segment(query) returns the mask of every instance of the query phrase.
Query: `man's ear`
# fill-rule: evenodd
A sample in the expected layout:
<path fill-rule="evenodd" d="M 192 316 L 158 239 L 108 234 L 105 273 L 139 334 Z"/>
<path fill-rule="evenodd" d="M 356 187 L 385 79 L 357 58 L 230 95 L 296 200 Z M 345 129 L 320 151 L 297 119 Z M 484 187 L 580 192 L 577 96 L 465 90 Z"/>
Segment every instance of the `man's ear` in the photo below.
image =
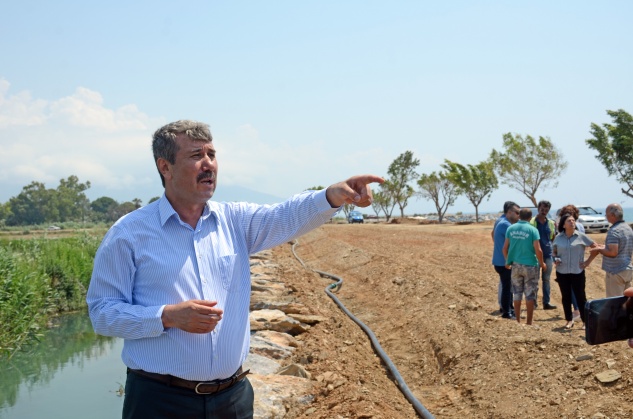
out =
<path fill-rule="evenodd" d="M 171 165 L 166 159 L 162 158 L 158 158 L 156 162 L 157 167 L 159 172 L 160 172 L 165 179 L 171 179 Z"/>

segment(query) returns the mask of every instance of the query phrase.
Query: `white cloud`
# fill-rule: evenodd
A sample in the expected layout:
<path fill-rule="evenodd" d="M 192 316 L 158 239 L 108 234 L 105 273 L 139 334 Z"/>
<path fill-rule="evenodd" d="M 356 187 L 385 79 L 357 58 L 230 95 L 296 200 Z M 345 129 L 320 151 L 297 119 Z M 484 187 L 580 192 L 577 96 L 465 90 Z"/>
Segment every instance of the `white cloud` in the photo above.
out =
<path fill-rule="evenodd" d="M 103 191 L 112 191 L 116 200 L 129 200 L 146 192 L 155 196 L 157 191 L 147 191 L 149 185 L 160 187 L 152 162 L 151 151 L 151 137 L 153 130 L 160 122 L 147 116 L 131 103 L 113 110 L 107 107 L 100 93 L 80 86 L 72 95 L 51 101 L 34 98 L 26 91 L 10 95 L 10 83 L 0 78 L 0 160 L 4 163 L 0 168 L 0 203 L 19 193 L 23 187 L 34 181 L 45 183 L 48 188 L 57 187 L 59 180 L 72 175 L 78 176 L 81 182 L 90 181 L 93 188 Z"/>
<path fill-rule="evenodd" d="M 81 182 L 91 181 L 91 187 L 87 193 L 92 200 L 105 194 L 119 201 L 140 197 L 143 201 L 163 192 L 151 155 L 151 135 L 164 121 L 149 117 L 132 104 L 113 109 L 107 107 L 103 96 L 98 92 L 79 86 L 72 95 L 49 101 L 33 98 L 27 91 L 9 95 L 9 82 L 0 79 L 0 105 L 3 115 L 13 115 L 0 121 L 0 195 L 0 202 L 5 202 L 33 181 L 44 182 L 48 188 L 57 187 L 59 180 L 75 174 Z M 382 147 L 367 148 L 352 142 L 348 144 L 332 144 L 324 139 L 308 142 L 302 141 L 300 132 L 296 141 L 275 141 L 262 134 L 257 127 L 247 123 L 232 129 L 232 133 L 215 139 L 220 169 L 219 187 L 235 185 L 284 198 L 316 184 L 325 186 L 359 173 L 386 174 L 385 151 Z"/>
<path fill-rule="evenodd" d="M 10 84 L 6 79 L 0 79 L 0 129 L 11 126 L 31 126 L 43 124 L 46 120 L 46 101 L 39 99 L 32 99 L 29 91 L 24 91 L 12 96 L 8 96 Z"/>
<path fill-rule="evenodd" d="M 132 130 L 143 130 L 147 129 L 147 117 L 139 111 L 135 105 L 125 105 L 115 110 L 109 109 L 103 106 L 103 99 L 100 93 L 82 87 L 78 87 L 73 95 L 60 99 L 50 104 L 51 118 L 60 119 L 72 125 L 80 127 L 89 127 L 109 131 Z"/>

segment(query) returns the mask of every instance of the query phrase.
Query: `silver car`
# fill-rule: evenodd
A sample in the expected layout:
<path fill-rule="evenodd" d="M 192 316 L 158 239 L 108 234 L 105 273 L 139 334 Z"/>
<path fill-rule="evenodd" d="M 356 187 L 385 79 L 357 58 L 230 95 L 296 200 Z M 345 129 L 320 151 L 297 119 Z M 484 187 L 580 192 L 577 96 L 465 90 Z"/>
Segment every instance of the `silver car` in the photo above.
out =
<path fill-rule="evenodd" d="M 605 216 L 601 213 L 593 209 L 592 207 L 584 205 L 579 205 L 575 207 L 577 207 L 579 211 L 579 219 L 577 220 L 584 228 L 586 233 L 593 232 L 607 232 L 610 226 Z M 557 226 L 560 219 L 560 210 L 558 210 L 556 214 L 557 214 Z"/>
<path fill-rule="evenodd" d="M 609 224 L 605 217 L 602 213 L 595 210 L 589 206 L 578 205 L 577 207 L 579 211 L 579 220 L 586 232 L 603 232 L 601 233 L 608 232 Z"/>

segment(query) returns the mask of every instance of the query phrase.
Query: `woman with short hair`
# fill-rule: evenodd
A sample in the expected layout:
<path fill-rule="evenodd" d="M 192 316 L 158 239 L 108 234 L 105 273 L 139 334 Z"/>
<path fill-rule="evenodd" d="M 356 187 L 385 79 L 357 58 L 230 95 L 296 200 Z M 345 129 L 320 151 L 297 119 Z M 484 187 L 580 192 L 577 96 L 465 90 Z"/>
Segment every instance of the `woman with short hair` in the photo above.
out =
<path fill-rule="evenodd" d="M 575 323 L 572 314 L 572 291 L 575 296 L 578 304 L 584 330 L 585 318 L 584 308 L 586 301 L 585 284 L 586 280 L 585 269 L 596 256 L 591 256 L 585 261 L 584 256 L 586 248 L 592 246 L 595 242 L 576 229 L 576 218 L 570 213 L 564 213 L 561 217 L 558 226 L 559 233 L 555 238 L 553 244 L 553 252 L 556 268 L 556 282 L 558 282 L 562 297 L 562 303 L 566 321 L 565 329 L 571 329 Z"/>

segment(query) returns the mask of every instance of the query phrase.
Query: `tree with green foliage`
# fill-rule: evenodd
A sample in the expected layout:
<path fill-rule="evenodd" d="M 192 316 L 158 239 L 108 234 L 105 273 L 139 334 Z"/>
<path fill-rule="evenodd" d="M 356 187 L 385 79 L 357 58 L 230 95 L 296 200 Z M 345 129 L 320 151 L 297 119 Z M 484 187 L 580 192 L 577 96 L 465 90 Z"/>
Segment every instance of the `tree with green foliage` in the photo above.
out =
<path fill-rule="evenodd" d="M 90 187 L 90 182 L 80 183 L 76 176 L 72 175 L 65 179 L 61 179 L 57 189 L 47 189 L 43 183 L 35 181 L 24 187 L 19 195 L 10 199 L 8 203 L 11 214 L 7 220 L 7 225 L 34 225 L 52 222 L 79 221 L 84 221 L 90 209 L 89 201 L 84 192 Z"/>
<path fill-rule="evenodd" d="M 51 221 L 58 221 L 62 222 L 71 221 L 85 221 L 87 215 L 90 209 L 90 202 L 84 192 L 91 187 L 90 182 L 80 183 L 77 176 L 72 175 L 65 179 L 60 179 L 60 183 L 54 195 L 55 199 L 55 203 L 58 209 L 58 217 Z"/>
<path fill-rule="evenodd" d="M 373 199 L 371 205 L 371 206 L 375 213 L 377 217 L 380 217 L 380 213 L 382 210 L 382 208 L 379 201 L 383 200 L 382 192 L 380 191 L 374 191 L 373 194 Z"/>
<path fill-rule="evenodd" d="M 604 123 L 602 127 L 592 122 L 590 131 L 594 138 L 586 140 L 588 147 L 594 150 L 599 154 L 595 156 L 606 169 L 610 176 L 615 176 L 618 181 L 626 185 L 627 189 L 622 188 L 621 192 L 625 195 L 633 198 L 633 116 L 622 109 L 616 111 L 606 110 L 607 114 L 612 118 L 613 124 Z"/>
<path fill-rule="evenodd" d="M 462 165 L 446 159 L 442 166 L 447 172 L 448 177 L 459 189 L 475 207 L 476 217 L 476 222 L 479 222 L 478 215 L 478 207 L 484 199 L 489 199 L 492 192 L 498 188 L 498 181 L 494 171 L 494 166 L 493 162 L 489 160 L 481 162 L 476 165 Z"/>
<path fill-rule="evenodd" d="M 542 187 L 544 188 L 549 186 L 556 187 L 558 183 L 558 179 L 566 169 L 568 164 L 564 161 L 563 154 L 559 151 L 548 137 L 539 137 L 538 141 L 529 135 L 524 138 L 518 134 L 505 133 L 503 137 L 503 151 L 492 150 L 490 158 L 502 183 L 522 193 L 531 200 L 534 206 L 537 206 L 536 192 Z"/>
<path fill-rule="evenodd" d="M 11 226 L 22 225 L 33 225 L 42 224 L 47 221 L 47 217 L 57 217 L 57 208 L 54 203 L 53 196 L 54 191 L 46 189 L 44 183 L 32 181 L 29 185 L 23 187 L 22 192 L 15 197 L 10 198 L 8 205 L 11 213 L 7 219 L 6 223 Z"/>
<path fill-rule="evenodd" d="M 389 222 L 396 204 L 393 198 L 393 187 L 390 181 L 386 181 L 379 185 L 379 191 L 374 192 L 373 197 L 372 207 L 378 216 L 380 210 L 385 214 L 386 222 Z"/>
<path fill-rule="evenodd" d="M 320 185 L 318 186 L 316 186 L 310 187 L 304 190 L 310 191 L 311 190 L 320 190 L 325 189 L 325 187 Z"/>
<path fill-rule="evenodd" d="M 135 209 L 137 209 L 141 208 L 142 204 L 142 200 L 138 198 L 135 198 L 131 201 L 134 205 Z"/>
<path fill-rule="evenodd" d="M 0 225 L 2 225 L 6 224 L 6 220 L 12 215 L 11 210 L 8 202 L 4 203 L 0 203 Z"/>
<path fill-rule="evenodd" d="M 152 197 L 148 202 L 148 204 L 150 204 L 160 199 L 160 197 L 158 196 L 154 196 L 156 197 Z"/>
<path fill-rule="evenodd" d="M 96 221 L 100 221 L 111 222 L 116 221 L 116 208 L 120 205 L 117 201 L 112 198 L 104 196 L 92 201 L 90 205 L 92 212 L 93 219 Z"/>
<path fill-rule="evenodd" d="M 444 172 L 433 172 L 430 174 L 422 174 L 417 182 L 419 188 L 418 195 L 434 203 L 439 220 L 439 224 L 443 222 L 444 216 L 449 207 L 453 205 L 460 193 L 459 187 L 452 182 L 448 175 Z"/>
<path fill-rule="evenodd" d="M 122 203 L 116 207 L 111 217 L 115 220 L 117 220 L 123 216 L 137 209 L 134 203 L 128 201 L 123 203 Z"/>
<path fill-rule="evenodd" d="M 409 199 L 414 195 L 414 189 L 409 183 L 416 180 L 418 176 L 416 169 L 420 164 L 419 160 L 414 158 L 412 151 L 406 151 L 397 157 L 390 165 L 388 169 L 388 178 L 386 179 L 389 183 L 389 187 L 393 201 L 398 205 L 400 209 L 401 217 L 404 218 L 404 209 L 407 205 Z"/>

